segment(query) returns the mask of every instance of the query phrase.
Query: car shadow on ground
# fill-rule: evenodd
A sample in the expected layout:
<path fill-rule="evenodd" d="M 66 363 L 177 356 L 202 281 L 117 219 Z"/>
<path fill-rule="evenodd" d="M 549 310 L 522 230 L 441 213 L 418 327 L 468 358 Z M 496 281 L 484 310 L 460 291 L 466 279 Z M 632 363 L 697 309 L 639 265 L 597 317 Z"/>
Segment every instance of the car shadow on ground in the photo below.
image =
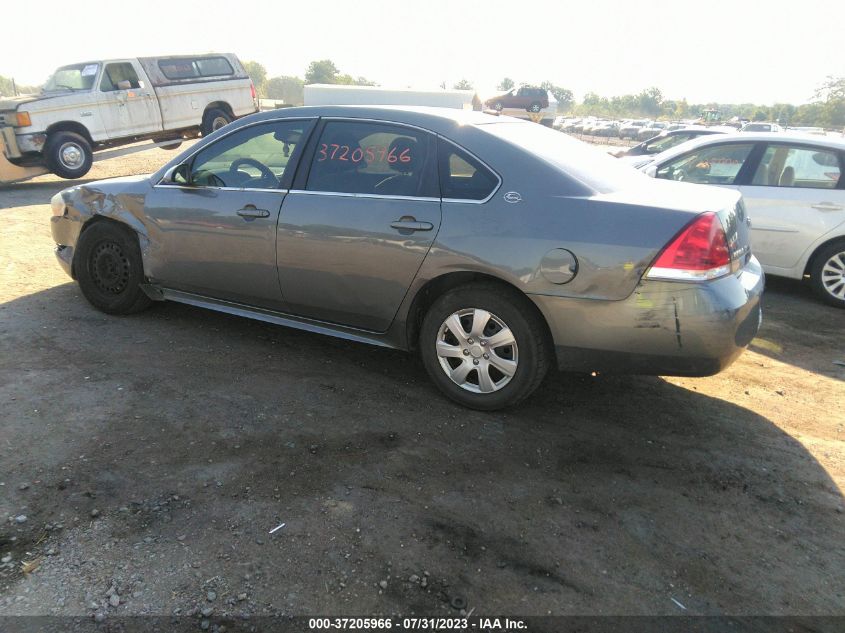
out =
<path fill-rule="evenodd" d="M 413 356 L 175 304 L 165 304 L 133 317 L 109 317 L 90 308 L 72 283 L 0 304 L 0 401 L 4 402 L 3 438 L 12 449 L 0 453 L 7 492 L 0 513 L 15 517 L 24 506 L 29 522 L 0 527 L 0 541 L 18 557 L 52 547 L 61 555 L 44 558 L 36 587 L 6 612 L 27 613 L 68 594 L 67 609 L 87 609 L 86 590 L 104 591 L 115 576 L 142 596 L 121 609 L 162 613 L 204 603 L 209 588 L 234 612 L 341 613 L 457 614 L 456 604 L 482 613 L 537 614 L 842 613 L 845 528 L 841 490 L 801 443 L 752 410 L 650 377 L 596 377 L 552 374 L 534 397 L 515 409 L 496 413 L 472 412 L 441 398 Z M 13 595 L 23 580 L 19 574 L 0 578 L 0 594 Z M 43 526 L 60 522 L 63 529 L 45 532 Z"/>
<path fill-rule="evenodd" d="M 30 205 L 34 196 L 41 203 L 49 207 L 50 198 L 57 193 L 68 188 L 89 183 L 98 180 L 97 178 L 86 178 L 88 179 L 66 180 L 28 181 L 9 184 L 0 184 L 0 210 L 11 209 L 21 205 Z"/>
<path fill-rule="evenodd" d="M 750 349 L 776 360 L 794 365 L 815 373 L 840 380 L 845 380 L 845 367 L 835 362 L 845 363 L 845 311 L 826 304 L 816 297 L 808 282 L 777 277 L 767 276 L 764 298 L 763 323 L 761 330 L 751 344 Z"/>

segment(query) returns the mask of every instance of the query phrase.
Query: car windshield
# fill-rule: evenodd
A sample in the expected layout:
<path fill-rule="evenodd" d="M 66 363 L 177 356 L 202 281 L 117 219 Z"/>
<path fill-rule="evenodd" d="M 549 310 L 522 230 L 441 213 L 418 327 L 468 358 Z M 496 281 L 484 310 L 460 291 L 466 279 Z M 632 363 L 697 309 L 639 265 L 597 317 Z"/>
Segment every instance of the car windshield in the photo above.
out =
<path fill-rule="evenodd" d="M 642 184 L 642 175 L 607 154 L 571 137 L 539 124 L 524 122 L 498 122 L 481 126 L 483 130 L 505 141 L 523 148 L 598 192 L 607 193 Z"/>
<path fill-rule="evenodd" d="M 43 92 L 70 90 L 90 90 L 93 86 L 95 80 L 99 69 L 99 64 L 95 63 L 82 63 L 61 67 L 55 71 L 43 87 Z"/>

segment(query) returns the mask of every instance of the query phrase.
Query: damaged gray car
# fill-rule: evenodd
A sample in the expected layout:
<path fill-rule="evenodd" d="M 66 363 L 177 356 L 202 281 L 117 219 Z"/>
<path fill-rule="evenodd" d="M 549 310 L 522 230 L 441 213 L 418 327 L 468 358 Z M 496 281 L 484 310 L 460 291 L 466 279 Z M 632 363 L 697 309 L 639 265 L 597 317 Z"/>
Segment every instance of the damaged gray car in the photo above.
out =
<path fill-rule="evenodd" d="M 739 193 L 653 180 L 570 138 L 536 124 L 485 114 L 441 109 L 335 106 L 294 108 L 248 116 L 203 139 L 153 175 L 87 183 L 64 191 L 52 198 L 52 230 L 59 262 L 95 307 L 110 314 L 134 314 L 156 301 L 170 300 L 375 345 L 418 351 L 432 380 L 445 395 L 466 406 L 487 411 L 515 404 L 534 392 L 553 365 L 563 370 L 705 376 L 726 368 L 752 340 L 760 324 L 763 274 L 749 247 L 748 219 Z"/>

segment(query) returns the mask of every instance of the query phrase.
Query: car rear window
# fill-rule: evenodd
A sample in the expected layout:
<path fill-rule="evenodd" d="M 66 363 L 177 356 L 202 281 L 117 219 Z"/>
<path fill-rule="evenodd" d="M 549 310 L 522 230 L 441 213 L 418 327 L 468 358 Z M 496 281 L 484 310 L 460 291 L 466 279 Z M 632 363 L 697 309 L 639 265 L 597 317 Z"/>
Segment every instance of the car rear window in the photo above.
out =
<path fill-rule="evenodd" d="M 197 78 L 233 75 L 234 71 L 227 59 L 223 57 L 205 57 L 201 58 L 188 58 L 160 60 L 158 66 L 166 78 L 173 80 L 191 78 Z"/>
<path fill-rule="evenodd" d="M 507 121 L 485 124 L 479 128 L 507 142 L 522 148 L 599 193 L 608 193 L 629 187 L 641 185 L 646 176 L 600 150 L 545 126 L 533 123 L 517 121 Z"/>

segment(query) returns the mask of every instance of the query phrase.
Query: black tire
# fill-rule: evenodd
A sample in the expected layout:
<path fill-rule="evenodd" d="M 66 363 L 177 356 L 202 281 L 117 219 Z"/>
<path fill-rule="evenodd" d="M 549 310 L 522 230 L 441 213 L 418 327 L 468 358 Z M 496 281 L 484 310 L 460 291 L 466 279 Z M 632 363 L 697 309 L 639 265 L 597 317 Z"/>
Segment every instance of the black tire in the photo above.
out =
<path fill-rule="evenodd" d="M 125 315 L 142 311 L 151 304 L 151 300 L 139 287 L 144 281 L 143 265 L 137 234 L 125 225 L 110 221 L 99 221 L 82 232 L 77 244 L 77 249 L 74 259 L 74 270 L 83 294 L 94 307 L 108 314 Z"/>
<path fill-rule="evenodd" d="M 231 122 L 233 120 L 229 113 L 221 109 L 214 108 L 209 110 L 204 114 L 201 127 L 202 135 L 207 136 Z"/>
<path fill-rule="evenodd" d="M 75 179 L 83 177 L 91 168 L 93 161 L 93 153 L 90 145 L 84 137 L 72 132 L 58 132 L 50 135 L 45 146 L 44 153 L 45 163 L 52 173 L 66 179 Z"/>
<path fill-rule="evenodd" d="M 845 241 L 838 241 L 824 247 L 815 254 L 810 272 L 810 279 L 812 287 L 817 296 L 828 304 L 838 308 L 845 309 Z"/>
<path fill-rule="evenodd" d="M 462 405 L 473 409 L 489 411 L 515 405 L 533 393 L 547 374 L 553 358 L 552 348 L 544 322 L 521 294 L 494 283 L 475 283 L 453 288 L 436 299 L 424 317 L 419 338 L 419 348 L 423 363 L 431 379 L 446 396 Z M 484 310 L 491 314 L 481 341 L 470 338 L 458 342 L 457 356 L 442 359 L 453 371 L 457 365 L 469 368 L 462 387 L 447 374 L 438 351 L 438 343 L 442 341 L 454 349 L 456 339 L 446 327 L 446 319 L 453 315 L 476 309 Z M 516 346 L 495 348 L 501 351 L 496 357 L 516 362 L 516 369 L 510 378 L 495 368 L 485 370 L 496 390 L 483 393 L 478 391 L 481 387 L 480 373 L 490 355 L 479 356 L 484 350 L 493 353 L 482 341 L 502 331 L 502 325 L 510 329 Z M 460 318 L 465 334 L 472 336 L 471 329 L 467 329 L 474 319 L 471 313 Z M 485 366 L 492 367 L 492 362 Z"/>
<path fill-rule="evenodd" d="M 538 113 L 542 110 L 542 105 L 538 102 L 534 102 L 529 105 L 528 110 L 530 112 L 534 113 Z"/>
<path fill-rule="evenodd" d="M 182 141 L 178 141 L 171 144 L 165 145 L 161 145 L 160 148 L 164 150 L 171 151 L 176 150 L 180 148 L 182 144 Z"/>

